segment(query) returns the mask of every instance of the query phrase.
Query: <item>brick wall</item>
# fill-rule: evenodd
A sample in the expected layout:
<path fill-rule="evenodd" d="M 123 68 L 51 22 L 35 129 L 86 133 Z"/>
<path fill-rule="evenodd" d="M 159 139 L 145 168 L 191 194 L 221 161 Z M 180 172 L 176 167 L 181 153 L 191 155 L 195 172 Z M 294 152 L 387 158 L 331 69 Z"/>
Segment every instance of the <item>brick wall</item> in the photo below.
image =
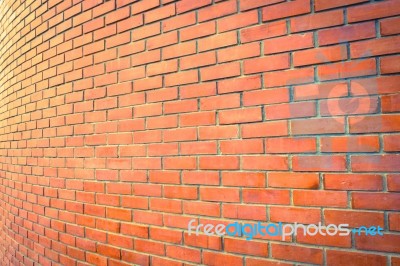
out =
<path fill-rule="evenodd" d="M 400 1 L 334 0 L 213 0 L 110 0 L 4 0 L 0 5 L 0 265 L 193 265 L 288 265 L 299 264 L 358 265 L 400 265 L 400 134 L 400 56 Z M 276 237 L 259 237 L 250 241 L 240 238 L 188 235 L 187 226 L 191 218 L 201 223 L 254 222 L 348 224 L 352 227 L 377 225 L 384 228 L 384 235 L 371 237 L 363 235 L 289 237 L 283 241 Z"/>

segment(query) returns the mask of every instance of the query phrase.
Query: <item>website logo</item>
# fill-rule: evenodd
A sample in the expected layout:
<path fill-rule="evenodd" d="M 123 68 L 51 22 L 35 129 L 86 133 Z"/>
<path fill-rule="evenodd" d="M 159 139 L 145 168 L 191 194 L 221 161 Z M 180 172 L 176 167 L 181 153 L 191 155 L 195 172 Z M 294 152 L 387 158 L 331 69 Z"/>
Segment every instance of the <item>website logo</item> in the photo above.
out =
<path fill-rule="evenodd" d="M 378 235 L 383 235 L 383 228 L 379 226 L 369 226 L 371 227 L 362 226 L 358 228 L 350 229 L 348 224 L 338 224 L 340 225 L 330 224 L 325 226 L 320 223 L 316 224 L 301 224 L 297 223 L 291 224 L 274 223 L 264 224 L 260 222 L 254 224 L 234 222 L 227 225 L 221 224 L 214 225 L 212 224 L 201 224 L 195 225 L 196 219 L 191 219 L 188 224 L 188 234 L 191 235 L 193 231 L 197 235 L 203 233 L 208 236 L 216 235 L 221 236 L 227 235 L 230 236 L 236 236 L 240 237 L 244 236 L 246 240 L 252 240 L 256 235 L 265 236 L 281 236 L 282 241 L 288 236 L 297 235 L 299 231 L 304 235 L 314 236 L 318 234 L 324 236 L 331 236 L 335 235 L 344 236 L 348 235 L 352 232 L 359 235 L 362 233 L 373 236 Z"/>

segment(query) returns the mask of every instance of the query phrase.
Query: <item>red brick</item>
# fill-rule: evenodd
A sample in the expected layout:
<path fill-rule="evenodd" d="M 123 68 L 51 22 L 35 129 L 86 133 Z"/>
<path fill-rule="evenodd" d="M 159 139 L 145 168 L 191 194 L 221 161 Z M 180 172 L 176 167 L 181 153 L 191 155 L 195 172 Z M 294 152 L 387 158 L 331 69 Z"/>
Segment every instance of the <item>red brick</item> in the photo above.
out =
<path fill-rule="evenodd" d="M 336 250 L 327 250 L 327 256 L 326 254 L 327 263 L 330 265 L 350 264 L 356 266 L 361 266 L 366 264 L 364 263 L 371 263 L 377 265 L 381 264 L 382 265 L 387 264 L 386 260 L 387 260 L 384 256 L 372 254 L 368 254 L 357 252 L 352 252 Z"/>
<path fill-rule="evenodd" d="M 375 59 L 367 59 L 365 60 L 354 61 L 339 63 L 335 63 L 327 65 L 323 65 L 319 67 L 318 71 L 318 75 L 321 80 L 330 80 L 342 78 L 355 77 L 370 75 L 376 74 L 376 64 Z"/>
<path fill-rule="evenodd" d="M 171 87 L 173 88 L 168 88 L 151 91 L 147 92 L 147 102 L 158 102 L 170 100 L 174 100 L 178 98 L 178 89 L 175 87 Z"/>
<path fill-rule="evenodd" d="M 124 45 L 118 48 L 120 55 L 121 56 L 122 56 L 139 53 L 139 52 L 143 52 L 145 49 L 145 42 L 143 41 L 137 41 L 139 42 L 134 42 L 130 44 L 126 45 Z M 158 51 L 152 51 L 152 52 L 148 54 L 156 54 L 157 52 Z M 158 57 L 160 57 L 160 53 L 158 52 Z M 145 58 L 147 57 L 143 57 L 141 58 Z"/>
<path fill-rule="evenodd" d="M 124 59 L 119 59 L 111 61 L 106 63 L 106 71 L 108 72 L 112 72 L 120 70 L 129 68 L 131 66 L 130 63 L 130 59 L 128 58 L 122 58 Z"/>
<path fill-rule="evenodd" d="M 293 194 L 293 201 L 295 205 L 306 206 L 320 206 L 343 207 L 347 207 L 347 192 L 326 191 L 322 191 L 300 190 L 296 190 Z"/>
<path fill-rule="evenodd" d="M 217 20 L 217 24 L 219 32 L 224 32 L 232 30 L 241 28 L 252 25 L 257 24 L 258 20 L 258 14 L 256 10 L 253 11 L 245 12 L 237 14 L 224 18 Z"/>
<path fill-rule="evenodd" d="M 198 11 L 198 21 L 201 22 L 217 18 L 231 14 L 236 12 L 237 10 L 237 5 L 235 0 L 229 0 L 224 2 L 213 5 L 205 8 Z"/>
<path fill-rule="evenodd" d="M 190 100 L 171 101 L 167 103 L 164 103 L 164 112 L 165 114 L 176 113 L 181 113 L 197 111 L 198 107 L 197 106 L 197 100 L 193 99 L 188 99 Z"/>
<path fill-rule="evenodd" d="M 262 173 L 242 172 L 238 173 L 232 172 L 223 172 L 222 177 L 222 181 L 223 185 L 228 186 L 236 186 L 257 187 L 264 187 L 265 185 L 265 175 Z"/>
<path fill-rule="evenodd" d="M 265 109 L 265 113 L 267 121 L 268 120 L 285 119 L 290 118 L 311 117 L 316 116 L 316 108 L 314 103 L 312 102 L 300 102 L 298 103 L 291 103 L 287 104 L 287 103 L 275 105 L 266 106 Z"/>
<path fill-rule="evenodd" d="M 314 68 L 309 68 L 294 69 L 283 71 L 279 71 L 269 72 L 264 74 L 264 83 L 266 87 L 270 87 L 283 86 L 299 84 L 313 82 L 314 80 Z"/>
<path fill-rule="evenodd" d="M 182 243 L 182 238 L 183 240 L 182 234 L 180 231 L 174 230 L 165 229 L 161 228 L 157 228 L 153 227 L 154 228 L 150 228 L 150 234 L 153 239 L 160 241 L 174 243 L 178 244 Z"/>
<path fill-rule="evenodd" d="M 214 125 L 216 120 L 216 116 L 215 112 L 211 111 L 207 112 L 200 112 L 194 113 L 184 114 L 180 116 L 180 125 L 184 127 L 195 126 L 210 125 Z"/>
<path fill-rule="evenodd" d="M 315 9 L 319 11 L 319 10 L 323 10 L 337 7 L 341 7 L 354 4 L 365 2 L 367 2 L 367 0 L 340 0 L 336 1 L 322 0 L 316 0 L 315 3 Z"/>
<path fill-rule="evenodd" d="M 246 58 L 255 57 L 260 55 L 260 45 L 257 43 L 252 43 L 248 44 L 245 44 L 240 46 L 222 49 L 217 51 L 218 61 L 219 62 L 226 62 L 243 59 Z"/>
<path fill-rule="evenodd" d="M 176 260 L 171 260 L 159 257 L 151 257 L 151 262 L 154 265 L 164 265 L 175 266 L 179 266 L 183 264 L 180 262 L 174 261 Z M 150 262 L 148 261 L 147 261 L 144 263 L 141 264 L 150 265 Z"/>
<path fill-rule="evenodd" d="M 246 124 L 241 126 L 241 133 L 243 138 L 265 137 L 268 136 L 284 136 L 288 135 L 288 127 L 287 122 L 283 121 L 280 121 L 276 122 L 270 122 L 258 123 Z"/>
<path fill-rule="evenodd" d="M 185 201 L 183 204 L 183 212 L 186 214 L 199 215 L 216 216 L 220 216 L 220 207 L 218 203 L 199 202 L 191 201 Z"/>
<path fill-rule="evenodd" d="M 132 159 L 133 169 L 160 169 L 161 167 L 161 160 L 158 158 L 134 158 Z"/>
<path fill-rule="evenodd" d="M 289 17 L 298 15 L 308 13 L 311 11 L 310 2 L 310 0 L 297 0 L 299 1 L 279 3 L 275 5 L 269 6 L 266 7 L 262 9 L 262 15 L 263 21 L 269 21 L 281 18 Z"/>
<path fill-rule="evenodd" d="M 226 32 L 228 33 L 224 33 L 199 40 L 198 45 L 199 52 L 207 51 L 210 50 L 223 47 L 237 44 L 237 34 L 234 32 Z"/>
<path fill-rule="evenodd" d="M 166 32 L 177 29 L 187 26 L 195 24 L 196 22 L 195 12 L 190 12 L 192 13 L 188 13 L 172 17 L 173 18 L 167 19 L 162 21 L 162 27 L 164 31 L 165 32 Z"/>
<path fill-rule="evenodd" d="M 313 138 L 268 138 L 265 142 L 266 152 L 269 153 L 297 153 L 316 152 L 316 140 Z"/>
<path fill-rule="evenodd" d="M 391 191 L 400 191 L 400 175 L 394 174 L 390 174 L 392 175 L 388 175 L 387 179 L 388 185 L 388 190 Z"/>
<path fill-rule="evenodd" d="M 234 156 L 220 157 L 222 156 L 205 156 L 199 158 L 199 165 L 200 169 L 204 169 L 213 170 L 217 169 L 226 170 L 230 169 L 231 170 L 238 169 L 239 167 L 239 158 Z"/>
<path fill-rule="evenodd" d="M 361 235 L 356 234 L 355 239 L 355 245 L 357 249 L 364 250 L 384 251 L 389 252 L 398 253 L 400 249 L 398 245 L 395 243 L 398 243 L 400 239 L 400 236 L 395 234 L 384 234 L 383 236 L 377 235 L 376 237 L 372 238 L 363 234 Z"/>
<path fill-rule="evenodd" d="M 216 33 L 216 26 L 215 22 L 212 21 L 200 24 L 180 30 L 180 36 L 182 41 L 192 40 L 198 38 L 207 36 L 212 35 Z M 214 47 L 218 47 L 219 45 L 226 46 L 232 44 L 236 44 L 236 35 L 231 34 L 231 33 L 223 35 L 228 38 L 229 36 L 229 44 L 224 44 L 220 36 L 212 36 L 208 38 L 202 39 L 202 47 L 203 47 L 200 51 L 210 50 Z M 205 40 L 209 40 L 210 44 L 209 46 Z"/>
<path fill-rule="evenodd" d="M 378 97 L 367 97 L 361 98 L 345 99 L 340 99 L 324 100 L 320 102 L 320 111 L 321 115 L 325 116 L 344 115 L 357 114 L 361 114 L 376 113 L 378 106 Z"/>
<path fill-rule="evenodd" d="M 400 22 L 400 17 L 393 17 L 395 18 L 391 18 L 385 19 L 380 21 L 380 31 L 383 36 L 396 34 L 399 33 L 400 33 L 400 31 L 396 25 L 396 24 Z"/>
<path fill-rule="evenodd" d="M 199 130 L 199 140 L 215 139 L 236 138 L 238 135 L 238 130 L 237 126 L 232 125 L 234 126 L 221 126 L 213 127 L 215 126 L 207 127 L 200 127 Z"/>
<path fill-rule="evenodd" d="M 193 42 L 189 42 L 181 43 L 163 48 L 162 51 L 162 56 L 164 60 L 179 57 L 196 53 L 196 42 L 192 41 Z"/>
<path fill-rule="evenodd" d="M 197 199 L 197 188 L 193 187 L 170 186 L 169 186 L 165 186 L 164 189 L 164 196 L 167 198 L 193 199 Z"/>
<path fill-rule="evenodd" d="M 97 247 L 97 251 L 98 253 L 111 258 L 119 259 L 120 257 L 120 250 L 116 248 L 109 246 L 101 244 L 98 244 Z"/>
<path fill-rule="evenodd" d="M 107 264 L 107 258 L 94 253 L 86 253 L 86 258 L 87 262 L 94 264 L 103 264 L 103 263 Z"/>
<path fill-rule="evenodd" d="M 347 167 L 346 166 L 346 160 L 344 156 L 336 155 L 331 156 L 325 155 L 323 156 L 294 156 L 292 162 L 293 166 L 293 170 L 298 171 L 345 171 Z"/>
<path fill-rule="evenodd" d="M 348 21 L 351 23 L 355 22 L 368 20 L 385 17 L 396 15 L 400 14 L 400 8 L 397 1 L 393 0 L 394 1 L 387 1 L 383 2 L 357 6 L 351 7 L 347 9 L 348 11 L 347 15 L 348 17 Z"/>
<path fill-rule="evenodd" d="M 352 204 L 353 208 L 357 209 L 361 209 L 384 210 L 399 210 L 399 206 L 395 203 L 399 200 L 399 194 L 389 193 L 358 192 L 354 192 L 352 195 Z"/>
<path fill-rule="evenodd" d="M 245 254 L 264 257 L 268 255 L 268 244 L 263 242 L 251 241 L 242 240 L 229 238 L 225 238 L 224 245 L 225 251 L 234 253 Z"/>
<path fill-rule="evenodd" d="M 379 77 L 360 79 L 351 82 L 351 91 L 350 89 L 352 95 L 363 95 L 384 94 L 388 94 L 397 92 L 397 83 L 399 79 L 400 81 L 400 76 L 383 76 Z"/>
<path fill-rule="evenodd" d="M 149 253 L 161 256 L 165 255 L 165 244 L 158 242 L 141 239 L 135 239 L 134 242 L 134 246 L 136 251 Z"/>
<path fill-rule="evenodd" d="M 140 40 L 153 36 L 160 34 L 161 30 L 160 25 L 159 23 L 153 23 L 155 24 L 146 25 L 137 29 L 134 29 L 132 33 L 132 39 L 135 41 Z"/>
<path fill-rule="evenodd" d="M 377 39 L 363 41 L 352 43 L 350 46 L 350 54 L 352 58 L 360 58 L 368 56 L 384 55 L 386 54 L 399 53 L 400 49 L 400 37 L 396 36 L 397 37 L 389 37 Z"/>
<path fill-rule="evenodd" d="M 315 224 L 321 221 L 321 213 L 319 209 L 315 208 L 309 208 L 293 207 L 271 206 L 270 209 L 270 220 L 276 222 L 300 223 L 311 224 Z"/>
<path fill-rule="evenodd" d="M 195 140 L 197 137 L 197 131 L 194 129 L 196 128 L 184 128 L 180 129 L 177 129 L 167 130 L 163 132 L 163 138 L 164 142 L 168 142 L 177 141 L 182 140 L 180 141 L 189 140 Z"/>
<path fill-rule="evenodd" d="M 108 26 L 95 31 L 93 35 L 94 36 L 94 40 L 97 41 L 97 40 L 105 38 L 116 34 L 116 25 L 110 25 Z"/>
<path fill-rule="evenodd" d="M 259 153 L 263 153 L 264 151 L 263 141 L 260 139 L 248 139 L 246 140 L 232 140 L 220 141 L 220 149 L 222 154 L 246 154 Z"/>
<path fill-rule="evenodd" d="M 311 236 L 312 235 L 305 235 L 302 229 L 300 229 L 297 234 L 297 241 L 300 243 L 315 245 L 318 243 L 319 246 L 329 246 L 347 248 L 351 247 L 351 237 L 352 236 L 348 235 L 341 236 L 337 234 L 332 236 L 328 235 L 323 235 L 319 233 L 315 235 Z"/>
<path fill-rule="evenodd" d="M 158 0 L 148 0 L 146 1 L 140 1 L 136 3 L 133 4 L 131 10 L 132 8 L 132 14 L 138 14 L 148 10 L 159 6 L 160 5 L 160 1 Z M 122 1 L 130 1 L 128 0 L 119 0 Z"/>
<path fill-rule="evenodd" d="M 313 119 L 307 119 L 307 122 L 307 124 L 301 122 L 306 121 L 306 120 L 295 120 L 291 121 L 292 134 L 297 135 L 301 135 L 305 134 L 309 135 L 314 134 L 337 133 L 344 133 L 344 119 L 321 118 L 317 118 Z"/>
<path fill-rule="evenodd" d="M 239 109 L 227 110 L 223 110 L 219 112 L 219 120 L 221 124 L 234 124 L 239 123 L 254 122 L 261 121 L 262 119 L 261 109 L 257 107 L 252 107 L 254 108 Z"/>
<path fill-rule="evenodd" d="M 184 247 L 176 246 L 167 246 L 166 249 L 166 255 L 169 257 L 181 260 L 190 261 L 190 262 L 199 263 L 201 260 L 201 254 L 199 250 Z"/>
<path fill-rule="evenodd" d="M 352 137 L 327 137 L 321 138 L 320 142 L 322 152 L 368 152 L 379 151 L 380 146 L 378 137 L 368 136 L 356 136 Z"/>
<path fill-rule="evenodd" d="M 249 257 L 245 259 L 246 263 L 246 265 L 251 266 L 256 266 L 261 264 L 264 265 L 279 266 L 289 266 L 294 265 L 290 263 L 286 263 L 279 261 L 279 262 L 275 260 L 266 259 L 252 258 Z"/>
<path fill-rule="evenodd" d="M 261 221 L 266 220 L 267 215 L 266 210 L 266 208 L 262 206 L 252 205 L 227 204 L 223 204 L 223 217 L 228 218 L 238 219 L 251 220 Z"/>
<path fill-rule="evenodd" d="M 200 101 L 200 109 L 203 110 L 214 110 L 219 109 L 236 108 L 240 106 L 240 95 L 238 94 L 229 94 L 225 95 L 217 96 L 202 98 Z"/>
<path fill-rule="evenodd" d="M 341 190 L 346 190 L 350 189 L 355 190 L 382 190 L 383 187 L 382 182 L 382 178 L 380 175 L 366 174 L 324 174 L 324 185 L 326 189 Z"/>
<path fill-rule="evenodd" d="M 85 33 L 93 31 L 98 29 L 104 27 L 104 19 L 103 17 L 99 17 L 101 18 L 94 19 L 90 21 L 83 24 L 83 33 Z"/>
<path fill-rule="evenodd" d="M 180 154 L 184 155 L 203 154 L 216 154 L 217 152 L 217 144 L 216 142 L 208 141 L 204 141 L 199 142 L 189 142 L 181 143 L 180 148 Z"/>
<path fill-rule="evenodd" d="M 361 133 L 366 131 L 371 132 L 384 132 L 399 131 L 399 125 L 398 121 L 400 120 L 400 116 L 392 115 L 386 115 L 382 116 L 369 116 L 351 117 L 349 121 L 350 127 L 350 133 Z M 370 126 L 373 125 L 373 127 Z"/>
<path fill-rule="evenodd" d="M 286 23 L 283 21 L 278 21 L 276 22 L 272 22 L 264 25 L 256 26 L 240 30 L 240 38 L 242 43 L 244 43 L 261 40 L 284 35 L 287 33 Z"/>
<path fill-rule="evenodd" d="M 178 14 L 189 11 L 195 9 L 203 7 L 207 5 L 211 4 L 211 0 L 201 0 L 194 2 L 190 0 L 183 0 L 178 3 L 176 7 L 177 8 L 177 12 Z"/>
<path fill-rule="evenodd" d="M 162 87 L 162 77 L 160 76 L 156 76 L 154 77 L 146 78 L 144 79 L 136 80 L 133 85 L 133 88 L 135 92 L 139 91 L 143 91 L 148 90 L 160 88 Z"/>
<path fill-rule="evenodd" d="M 222 244 L 221 238 L 216 236 L 199 235 L 197 236 L 194 234 L 188 235 L 190 234 L 186 233 L 184 235 L 185 243 L 189 246 L 204 248 L 215 250 L 221 250 Z"/>
<path fill-rule="evenodd" d="M 341 25 L 344 23 L 344 18 L 342 10 L 334 10 L 332 11 L 322 12 L 320 13 L 292 18 L 290 22 L 292 32 L 298 32 L 330 27 L 332 26 Z M 326 19 L 328 17 L 331 19 Z"/>
<path fill-rule="evenodd" d="M 143 184 L 135 184 L 133 187 L 133 194 L 139 196 L 147 196 L 160 197 L 162 192 L 162 189 L 160 185 L 150 184 L 149 185 Z"/>
<path fill-rule="evenodd" d="M 245 188 L 247 189 L 242 189 L 242 192 L 243 202 L 248 203 L 270 204 L 288 204 L 290 200 L 289 190 L 264 189 L 249 189 Z"/>
<path fill-rule="evenodd" d="M 118 74 L 119 82 L 129 81 L 138 79 L 146 77 L 145 76 L 145 68 L 143 67 L 134 67 L 132 68 L 120 71 Z"/>
<path fill-rule="evenodd" d="M 319 178 L 317 174 L 313 173 L 294 173 L 276 172 L 268 173 L 268 185 L 271 187 L 295 188 L 311 189 L 318 188 L 319 184 Z"/>
<path fill-rule="evenodd" d="M 225 93 L 242 91 L 253 90 L 261 88 L 261 77 L 259 76 L 250 76 L 248 77 L 241 78 L 227 79 L 219 81 L 218 82 L 218 91 L 220 94 Z"/>
<path fill-rule="evenodd" d="M 192 169 L 196 169 L 197 165 L 196 159 L 195 157 L 191 157 L 187 156 L 185 157 L 164 157 L 163 164 L 164 162 L 164 169 L 168 169 L 181 170 L 185 169 L 188 170 Z"/>
<path fill-rule="evenodd" d="M 270 39 L 264 41 L 264 50 L 265 54 L 271 54 L 290 51 L 295 50 L 299 50 L 307 48 L 311 48 L 314 46 L 313 41 L 313 33 L 305 33 L 303 34 L 293 34 L 286 36 Z"/>
<path fill-rule="evenodd" d="M 118 33 L 120 33 L 125 31 L 130 30 L 143 25 L 143 16 L 139 15 L 135 15 L 137 16 L 133 16 L 118 22 L 117 25 L 117 29 Z"/>
<path fill-rule="evenodd" d="M 357 24 L 321 30 L 318 33 L 318 41 L 319 45 L 326 45 L 344 42 L 346 42 L 365 39 L 372 38 L 376 36 L 375 27 L 375 23 L 371 22 L 361 23 Z"/>
<path fill-rule="evenodd" d="M 289 68 L 290 61 L 289 60 L 289 55 L 287 54 L 282 54 L 278 55 L 275 55 L 258 58 L 251 59 L 245 60 L 243 66 L 244 70 L 244 74 L 249 74 L 261 72 L 267 72 L 277 70 L 281 70 Z"/>
<path fill-rule="evenodd" d="M 214 185 L 218 185 L 219 181 L 219 179 L 218 172 L 206 171 L 208 172 L 184 171 L 183 171 L 182 175 L 182 179 L 184 184 L 195 184 Z"/>
<path fill-rule="evenodd" d="M 153 183 L 162 183 L 175 184 L 179 184 L 180 182 L 180 177 L 179 172 L 175 171 L 161 171 L 155 170 L 149 172 L 149 180 Z"/>
<path fill-rule="evenodd" d="M 244 92 L 243 95 L 243 105 L 245 106 L 249 106 L 267 104 L 279 103 L 288 102 L 289 100 L 289 90 L 286 88 L 276 88 L 278 89 L 257 90 L 249 92 Z"/>
<path fill-rule="evenodd" d="M 132 263 L 141 265 L 148 265 L 149 263 L 149 256 L 140 253 L 132 252 L 124 250 L 121 250 L 121 256 L 123 261 L 131 262 Z M 125 0 L 121 0 L 123 1 Z"/>
<path fill-rule="evenodd" d="M 347 224 L 351 227 L 372 226 L 379 226 L 384 227 L 384 217 L 383 213 L 371 212 L 350 211 L 344 210 L 335 210 L 325 209 L 324 214 L 326 224 Z"/>
<path fill-rule="evenodd" d="M 252 9 L 263 6 L 271 5 L 276 3 L 283 2 L 283 0 L 242 0 L 240 3 L 240 10 L 242 11 Z"/>
<path fill-rule="evenodd" d="M 165 85 L 168 86 L 172 86 L 185 84 L 194 83 L 199 81 L 198 71 L 196 70 L 191 70 L 184 72 L 180 72 L 173 74 L 169 74 L 165 76 Z"/>
<path fill-rule="evenodd" d="M 180 60 L 180 66 L 181 70 L 182 70 L 199 67 L 203 66 L 212 65 L 216 63 L 216 55 L 214 51 L 209 51 L 211 52 L 202 53 L 184 57 L 183 56 Z"/>
<path fill-rule="evenodd" d="M 390 230 L 399 231 L 399 225 L 400 217 L 398 213 L 390 213 L 389 216 L 389 226 Z"/>
<path fill-rule="evenodd" d="M 384 135 L 383 139 L 384 151 L 399 151 L 400 149 L 400 135 Z"/>
<path fill-rule="evenodd" d="M 400 72 L 400 68 L 398 64 L 397 65 L 398 60 L 399 62 L 400 56 L 390 56 L 386 57 L 382 57 L 380 61 L 380 62 L 381 73 L 384 74 L 399 73 Z"/>
<path fill-rule="evenodd" d="M 293 52 L 293 62 L 294 66 L 300 66 L 316 64 L 325 63 L 329 63 L 337 61 L 342 61 L 347 59 L 347 51 L 346 46 L 343 45 L 339 46 L 331 46 L 324 48 L 318 48 L 307 50 Z"/>
<path fill-rule="evenodd" d="M 243 260 L 241 256 L 236 256 L 222 253 L 218 253 L 209 251 L 204 251 L 203 254 L 203 263 L 207 265 L 221 265 L 225 264 L 234 265 L 244 265 Z"/>
<path fill-rule="evenodd" d="M 147 49 L 151 50 L 166 46 L 167 46 L 178 43 L 178 34 L 175 30 L 174 32 L 167 33 L 157 36 L 150 38 L 147 41 Z"/>
<path fill-rule="evenodd" d="M 314 248 L 305 247 L 301 247 L 290 245 L 272 244 L 271 249 L 272 257 L 276 259 L 280 259 L 296 261 L 307 263 L 316 264 L 322 264 L 323 258 L 323 250 Z"/>
<path fill-rule="evenodd" d="M 150 11 L 146 12 L 144 15 L 144 20 L 146 24 L 152 22 L 167 18 L 175 15 L 175 6 L 173 5 L 167 5 L 160 8 Z"/>
<path fill-rule="evenodd" d="M 367 172 L 365 171 L 378 172 L 382 171 L 389 172 L 395 172 L 400 169 L 399 156 L 395 155 L 381 155 L 365 156 L 359 155 L 361 156 L 353 156 L 351 164 L 353 171 L 358 172 Z"/>
<path fill-rule="evenodd" d="M 169 128 L 177 127 L 178 122 L 178 118 L 175 114 L 174 116 L 153 117 L 147 119 L 147 123 L 146 128 L 150 129 Z"/>
<path fill-rule="evenodd" d="M 177 200 L 169 199 L 165 199 L 151 198 L 150 201 L 150 209 L 154 211 L 165 212 L 178 213 L 182 213 L 182 202 Z"/>

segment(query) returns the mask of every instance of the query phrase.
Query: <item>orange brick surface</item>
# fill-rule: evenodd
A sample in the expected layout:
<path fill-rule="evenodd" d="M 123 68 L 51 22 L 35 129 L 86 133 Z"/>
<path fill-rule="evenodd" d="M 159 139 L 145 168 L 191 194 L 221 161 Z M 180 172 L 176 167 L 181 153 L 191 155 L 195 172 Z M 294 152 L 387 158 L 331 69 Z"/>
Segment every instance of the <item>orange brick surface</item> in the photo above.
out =
<path fill-rule="evenodd" d="M 400 0 L 49 0 L 2 0 L 0 4 L 0 265 L 107 265 L 116 266 L 139 265 L 369 265 L 400 265 Z M 188 224 L 193 218 L 196 224 L 227 224 L 233 222 L 262 223 L 347 224 L 352 228 L 363 226 L 382 226 L 384 235 L 372 237 L 353 233 L 348 236 L 299 235 L 290 237 L 258 236 L 248 241 L 243 238 L 188 234 Z"/>

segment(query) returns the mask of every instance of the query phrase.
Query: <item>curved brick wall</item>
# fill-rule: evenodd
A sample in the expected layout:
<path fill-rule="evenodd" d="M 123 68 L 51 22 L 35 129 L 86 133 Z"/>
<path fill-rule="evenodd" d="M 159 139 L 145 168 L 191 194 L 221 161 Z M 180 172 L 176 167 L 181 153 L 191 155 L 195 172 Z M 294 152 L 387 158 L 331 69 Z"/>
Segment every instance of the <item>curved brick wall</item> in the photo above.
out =
<path fill-rule="evenodd" d="M 398 153 L 400 149 L 400 63 L 400 1 L 334 0 L 227 0 L 142 0 L 63 0 L 5 0 L 0 3 L 0 265 L 193 265 L 292 265 L 296 263 L 338 265 L 400 265 L 400 157 Z M 201 223 L 256 222 L 347 224 L 351 227 L 382 226 L 385 235 L 314 236 L 278 237 L 266 236 L 247 241 L 243 238 L 188 235 L 187 226 L 191 218 Z"/>

